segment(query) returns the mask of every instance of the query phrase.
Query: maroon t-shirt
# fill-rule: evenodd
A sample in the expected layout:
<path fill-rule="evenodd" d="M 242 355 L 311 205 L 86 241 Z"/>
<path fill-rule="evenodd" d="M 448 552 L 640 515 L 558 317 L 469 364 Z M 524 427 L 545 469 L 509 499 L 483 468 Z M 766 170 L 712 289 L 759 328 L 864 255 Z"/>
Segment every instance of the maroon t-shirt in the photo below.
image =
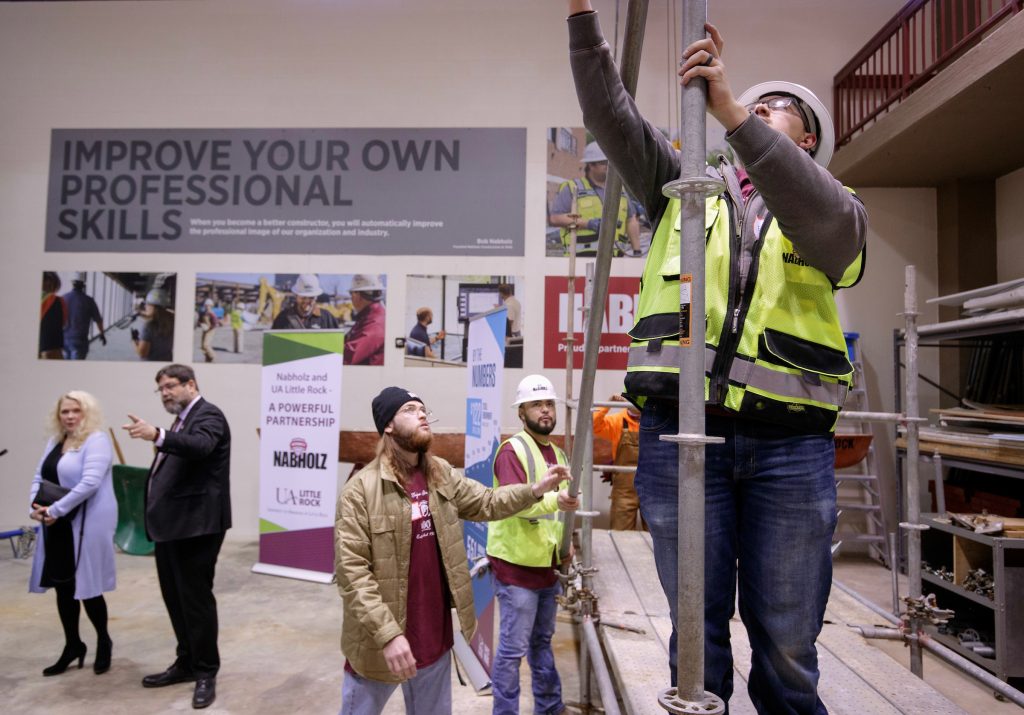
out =
<path fill-rule="evenodd" d="M 411 503 L 411 545 L 408 581 L 405 637 L 408 641 L 418 669 L 427 667 L 446 655 L 453 646 L 453 630 L 449 594 L 446 579 L 442 573 L 443 568 L 436 534 L 430 512 L 426 479 L 419 469 L 410 474 L 406 487 Z M 354 672 L 347 660 L 345 666 L 346 672 Z"/>
<path fill-rule="evenodd" d="M 443 569 L 436 532 L 430 512 L 426 479 L 418 468 L 409 477 L 406 487 L 411 502 L 412 536 L 408 579 L 406 636 L 416 661 L 417 669 L 429 666 L 447 654 L 453 646 L 452 618 L 447 584 Z"/>
<path fill-rule="evenodd" d="M 551 567 L 534 567 L 515 564 L 489 555 L 488 558 L 495 578 L 505 584 L 534 589 L 551 587 L 557 580 L 557 574 L 553 567 L 557 566 L 553 555 Z M 494 471 L 500 486 L 527 483 L 527 475 L 514 450 L 510 444 L 506 443 L 499 450 L 495 458 L 495 466 Z M 537 444 L 546 463 L 553 465 L 558 463 L 556 453 L 551 445 Z"/>

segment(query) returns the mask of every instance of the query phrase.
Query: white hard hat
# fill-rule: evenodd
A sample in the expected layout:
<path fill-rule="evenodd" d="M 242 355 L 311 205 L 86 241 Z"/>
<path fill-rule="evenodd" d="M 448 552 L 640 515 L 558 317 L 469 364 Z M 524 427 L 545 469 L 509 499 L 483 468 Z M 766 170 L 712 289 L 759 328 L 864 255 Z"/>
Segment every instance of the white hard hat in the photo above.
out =
<path fill-rule="evenodd" d="M 358 292 L 379 291 L 384 290 L 384 286 L 381 284 L 377 275 L 359 274 L 354 274 L 350 287 L 350 292 Z"/>
<path fill-rule="evenodd" d="M 318 278 L 315 274 L 299 274 L 293 283 L 291 290 L 295 295 L 305 297 L 317 297 L 323 292 L 319 283 Z"/>
<path fill-rule="evenodd" d="M 147 294 L 145 300 L 146 303 L 157 306 L 166 308 L 171 306 L 171 301 L 169 293 L 164 288 L 152 288 Z"/>
<path fill-rule="evenodd" d="M 77 271 L 73 279 L 73 282 L 80 282 L 85 283 L 87 279 L 87 272 L 81 271 Z"/>
<path fill-rule="evenodd" d="M 585 163 L 591 163 L 608 161 L 604 152 L 596 142 L 591 142 L 586 145 L 582 161 Z"/>
<path fill-rule="evenodd" d="M 515 401 L 512 404 L 513 407 L 529 402 L 540 400 L 560 400 L 551 381 L 542 375 L 529 375 L 521 380 L 517 388 Z"/>
<path fill-rule="evenodd" d="M 790 95 L 797 98 L 805 111 L 809 110 L 813 116 L 809 117 L 812 125 L 810 129 L 817 137 L 817 142 L 810 152 L 813 159 L 821 166 L 827 167 L 833 154 L 835 136 L 833 124 L 829 113 L 825 106 L 811 90 L 799 84 L 777 80 L 760 83 L 749 88 L 738 98 L 738 102 L 744 106 L 754 102 L 762 97 L 773 94 Z"/>

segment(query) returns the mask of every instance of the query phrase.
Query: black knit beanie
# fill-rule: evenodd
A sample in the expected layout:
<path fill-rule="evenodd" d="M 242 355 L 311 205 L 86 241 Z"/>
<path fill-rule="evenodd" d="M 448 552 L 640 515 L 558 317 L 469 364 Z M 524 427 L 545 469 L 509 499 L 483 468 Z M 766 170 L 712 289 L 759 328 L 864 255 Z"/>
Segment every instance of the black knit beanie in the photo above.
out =
<path fill-rule="evenodd" d="M 419 396 L 403 388 L 392 386 L 384 389 L 373 399 L 371 407 L 375 425 L 379 434 L 383 435 L 385 429 L 400 408 L 409 401 L 423 402 Z"/>

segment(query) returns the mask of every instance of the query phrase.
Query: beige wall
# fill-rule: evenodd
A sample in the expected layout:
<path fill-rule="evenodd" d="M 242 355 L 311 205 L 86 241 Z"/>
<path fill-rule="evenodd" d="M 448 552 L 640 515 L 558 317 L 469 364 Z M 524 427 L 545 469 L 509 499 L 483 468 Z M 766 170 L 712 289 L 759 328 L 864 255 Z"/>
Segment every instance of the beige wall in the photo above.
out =
<path fill-rule="evenodd" d="M 543 306 L 541 275 L 565 273 L 565 260 L 543 257 L 546 128 L 582 123 L 567 68 L 564 5 L 556 0 L 523 0 L 501 4 L 466 0 L 344 2 L 261 0 L 209 0 L 205 2 L 0 3 L 0 210 L 4 256 L 0 294 L 7 316 L 0 358 L 5 367 L 1 384 L 10 406 L 0 418 L 0 448 L 7 448 L 0 485 L 0 527 L 27 523 L 25 497 L 43 442 L 43 416 L 59 392 L 78 387 L 99 395 L 111 424 L 119 425 L 130 410 L 155 421 L 168 421 L 152 391 L 153 366 L 140 363 L 46 363 L 35 360 L 38 320 L 35 309 L 41 270 L 177 271 L 179 315 L 191 315 L 190 294 L 199 271 L 388 273 L 389 306 L 405 305 L 405 274 L 494 273 L 528 276 L 519 294 L 527 316 L 540 317 Z M 526 257 L 501 260 L 501 270 L 486 258 L 447 259 L 436 257 L 380 259 L 369 256 L 46 254 L 42 251 L 50 129 L 54 128 L 239 127 L 527 126 Z M 828 101 L 832 74 L 903 4 L 899 0 L 736 2 L 711 2 L 711 17 L 725 33 L 731 78 L 737 91 L 759 81 L 781 76 L 808 85 Z M 891 391 L 891 331 L 902 302 L 902 266 L 913 261 L 922 269 L 922 297 L 934 275 L 934 205 L 930 191 L 864 191 L 873 222 L 866 279 L 843 299 L 848 327 L 860 330 L 877 401 L 886 404 Z M 206 396 L 226 410 L 234 432 L 233 477 L 235 537 L 254 537 L 257 526 L 257 426 L 259 371 L 258 366 L 198 365 L 199 382 Z M 422 392 L 440 418 L 439 426 L 460 429 L 466 377 L 461 371 L 405 369 L 396 350 L 382 368 L 351 369 L 345 381 L 344 429 L 372 429 L 368 403 L 381 385 L 406 384 Z M 666 49 L 666 0 L 653 1 L 638 100 L 656 124 L 671 126 L 669 89 L 678 57 Z M 508 399 L 521 376 L 541 369 L 541 340 L 526 341 L 525 370 L 511 370 L 504 379 Z M 1023 205 L 1024 183 L 1019 174 L 1000 183 L 1000 202 Z M 175 358 L 189 360 L 192 336 L 188 320 L 178 320 Z M 621 375 L 601 372 L 594 394 L 603 397 L 619 389 Z M 122 442 L 129 463 L 145 464 L 151 455 L 144 444 Z M 408 330 L 400 309 L 388 314 L 388 342 Z M 609 34 L 615 20 L 612 1 L 596 1 Z M 616 263 L 613 275 L 638 274 L 639 261 Z M 1019 213 L 1005 219 L 1019 235 Z M 505 427 L 515 427 L 515 413 L 509 409 Z"/>
<path fill-rule="evenodd" d="M 996 181 L 996 209 L 998 281 L 1003 282 L 1018 278 L 1024 277 L 1024 169 L 1020 169 L 1002 177 Z"/>

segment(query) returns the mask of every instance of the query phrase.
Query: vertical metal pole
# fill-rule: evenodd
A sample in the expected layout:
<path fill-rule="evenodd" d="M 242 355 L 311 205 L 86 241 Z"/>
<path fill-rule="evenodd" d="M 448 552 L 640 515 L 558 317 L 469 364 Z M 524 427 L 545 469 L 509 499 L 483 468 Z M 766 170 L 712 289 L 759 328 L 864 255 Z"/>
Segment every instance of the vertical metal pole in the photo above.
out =
<path fill-rule="evenodd" d="M 571 403 L 573 391 L 574 346 L 575 342 L 575 276 L 577 228 L 570 228 L 569 261 L 567 288 L 567 324 L 565 337 L 566 359 L 565 418 L 565 451 L 571 451 L 572 447 L 572 410 Z M 573 187 L 570 214 L 578 215 L 578 195 Z"/>
<path fill-rule="evenodd" d="M 677 689 L 662 692 L 661 705 L 671 712 L 724 712 L 724 702 L 704 690 L 704 609 L 705 443 L 722 441 L 705 435 L 704 390 L 705 312 L 705 196 L 721 190 L 721 182 L 709 182 L 706 173 L 706 82 L 699 78 L 682 87 L 680 120 L 681 156 L 681 179 L 664 186 L 663 193 L 680 200 L 680 363 L 678 398 L 679 435 L 662 435 L 663 440 L 678 443 L 678 595 L 676 607 L 677 659 Z M 682 16 L 682 48 L 704 38 L 707 15 L 707 0 L 684 0 Z"/>
<path fill-rule="evenodd" d="M 907 445 L 906 466 L 906 503 L 907 509 L 906 522 L 900 525 L 907 533 L 907 564 L 908 596 L 912 599 L 921 599 L 921 539 L 919 479 L 919 426 L 915 418 L 919 417 L 918 382 L 918 351 L 916 277 L 916 266 L 908 265 L 905 272 L 906 388 Z M 921 678 L 923 671 L 922 651 L 919 640 L 915 638 L 910 641 L 910 664 L 912 673 Z M 910 623 L 912 634 L 920 633 L 922 624 L 920 618 L 912 617 Z"/>
<path fill-rule="evenodd" d="M 896 546 L 897 534 L 889 531 L 888 538 L 890 567 L 892 580 L 892 612 L 894 616 L 898 617 L 901 611 L 900 606 L 898 576 L 899 570 L 896 552 L 897 552 Z"/>
<path fill-rule="evenodd" d="M 592 423 L 591 409 L 604 309 L 607 298 L 607 288 L 622 187 L 621 179 L 610 166 L 606 183 L 598 245 L 591 303 L 593 307 L 587 320 L 584 341 L 584 358 L 579 397 L 577 404 L 575 433 L 577 437 L 571 450 L 570 469 L 573 476 L 568 492 L 576 497 L 583 472 L 584 451 L 580 436 L 589 433 Z M 647 0 L 629 0 L 620 75 L 624 86 L 631 96 L 635 93 L 639 69 L 648 4 Z M 576 516 L 572 511 L 563 513 L 564 524 L 560 553 L 563 562 L 568 555 Z"/>
<path fill-rule="evenodd" d="M 582 464 L 579 478 L 582 482 L 582 495 L 581 504 L 584 512 L 593 514 L 593 484 L 594 480 L 593 459 L 593 436 L 592 402 L 587 405 L 586 412 L 580 407 L 579 414 L 587 419 L 580 419 L 580 427 L 577 432 L 582 452 Z M 592 519 L 587 518 L 582 521 L 580 542 L 581 550 L 582 573 L 581 584 L 585 595 L 593 592 Z M 587 265 L 587 287 L 584 293 L 584 304 L 592 322 L 595 311 L 600 319 L 604 310 L 596 311 L 593 301 L 595 269 L 593 265 Z M 590 617 L 592 611 L 590 598 L 584 598 L 585 617 Z"/>

